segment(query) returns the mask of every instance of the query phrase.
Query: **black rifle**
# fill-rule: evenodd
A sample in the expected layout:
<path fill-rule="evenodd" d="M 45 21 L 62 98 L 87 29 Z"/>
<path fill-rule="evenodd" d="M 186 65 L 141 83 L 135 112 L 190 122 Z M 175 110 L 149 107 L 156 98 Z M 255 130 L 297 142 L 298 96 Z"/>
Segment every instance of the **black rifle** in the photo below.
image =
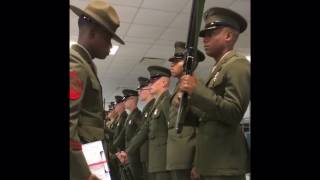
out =
<path fill-rule="evenodd" d="M 197 49 L 199 33 L 201 23 L 201 19 L 203 11 L 205 0 L 193 0 L 191 11 L 191 14 L 189 23 L 188 36 L 186 46 L 186 52 L 184 66 L 183 72 L 187 75 L 192 75 L 196 63 L 198 62 L 193 59 L 196 59 L 197 53 Z M 183 92 L 180 102 L 175 127 L 179 135 L 182 132 L 183 126 L 186 118 L 188 102 L 188 94 L 187 92 Z"/>

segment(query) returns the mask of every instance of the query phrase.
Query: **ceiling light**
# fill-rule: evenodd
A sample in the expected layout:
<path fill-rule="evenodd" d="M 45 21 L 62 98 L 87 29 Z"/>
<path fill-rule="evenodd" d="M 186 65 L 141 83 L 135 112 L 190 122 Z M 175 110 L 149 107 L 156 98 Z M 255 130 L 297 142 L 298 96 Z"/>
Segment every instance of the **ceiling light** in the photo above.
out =
<path fill-rule="evenodd" d="M 114 44 L 110 50 L 110 54 L 109 52 L 110 55 L 115 55 L 119 47 L 120 46 L 115 45 Z"/>

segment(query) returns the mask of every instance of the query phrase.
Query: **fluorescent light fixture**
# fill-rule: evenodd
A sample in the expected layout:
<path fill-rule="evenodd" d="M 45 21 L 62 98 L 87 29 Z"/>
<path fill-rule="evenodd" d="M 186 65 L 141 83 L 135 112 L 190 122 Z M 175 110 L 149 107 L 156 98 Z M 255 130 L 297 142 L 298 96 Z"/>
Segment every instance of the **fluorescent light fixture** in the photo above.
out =
<path fill-rule="evenodd" d="M 249 60 L 248 61 L 252 62 L 251 61 L 251 56 L 249 55 L 245 57 Z"/>
<path fill-rule="evenodd" d="M 69 43 L 70 47 L 74 44 L 76 44 L 76 42 L 71 40 Z"/>
<path fill-rule="evenodd" d="M 119 47 L 120 46 L 115 45 L 114 44 L 110 50 L 110 54 L 109 52 L 110 55 L 115 55 Z"/>

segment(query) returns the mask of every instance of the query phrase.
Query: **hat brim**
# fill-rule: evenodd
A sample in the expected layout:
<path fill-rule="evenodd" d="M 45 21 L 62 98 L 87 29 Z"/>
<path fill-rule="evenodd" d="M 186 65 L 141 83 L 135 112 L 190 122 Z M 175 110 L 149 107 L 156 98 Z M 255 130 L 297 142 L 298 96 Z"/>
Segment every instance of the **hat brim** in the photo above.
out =
<path fill-rule="evenodd" d="M 90 18 L 99 24 L 103 27 L 110 33 L 112 34 L 112 39 L 113 39 L 121 44 L 123 44 L 124 46 L 125 42 L 116 34 L 98 17 L 91 13 L 86 12 L 79 8 L 75 6 L 71 5 L 70 4 L 70 9 L 78 16 L 84 15 Z"/>
<path fill-rule="evenodd" d="M 203 53 L 198 50 L 197 53 L 197 61 L 200 62 L 204 61 L 205 57 Z M 174 56 L 168 59 L 169 62 L 177 62 L 185 60 L 182 58 L 178 58 Z"/>
<path fill-rule="evenodd" d="M 211 31 L 212 31 L 218 28 L 218 26 L 212 26 L 207 28 L 206 28 L 200 31 L 199 33 L 199 37 L 204 37 L 206 32 Z"/>
<path fill-rule="evenodd" d="M 125 101 L 130 97 L 138 97 L 140 95 L 136 94 L 138 95 L 131 95 L 125 96 L 123 97 L 123 101 Z"/>

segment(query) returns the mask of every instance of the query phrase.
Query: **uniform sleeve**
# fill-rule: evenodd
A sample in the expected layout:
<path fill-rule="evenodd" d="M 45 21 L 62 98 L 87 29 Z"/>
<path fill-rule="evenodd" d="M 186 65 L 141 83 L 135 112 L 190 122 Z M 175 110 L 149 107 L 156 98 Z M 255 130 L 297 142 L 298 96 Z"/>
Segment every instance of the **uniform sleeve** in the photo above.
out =
<path fill-rule="evenodd" d="M 70 169 L 72 177 L 77 177 L 80 179 L 84 179 L 91 174 L 88 166 L 82 151 L 81 147 L 80 139 L 78 133 L 78 124 L 80 109 L 83 98 L 85 92 L 85 88 L 87 81 L 87 75 L 83 68 L 78 64 L 71 60 L 70 65 L 70 70 L 69 74 L 70 82 L 69 92 L 70 112 L 69 117 L 70 129 Z"/>
<path fill-rule="evenodd" d="M 128 154 L 132 154 L 136 152 L 136 151 L 140 149 L 140 148 L 143 144 L 148 138 L 148 130 L 149 126 L 148 119 L 147 119 L 142 126 L 136 135 L 131 139 L 129 147 L 126 150 L 126 151 Z"/>
<path fill-rule="evenodd" d="M 224 89 L 224 93 L 222 96 L 215 93 L 213 89 L 207 87 L 201 83 L 198 84 L 191 95 L 192 105 L 200 109 L 205 117 L 205 119 L 216 120 L 228 125 L 236 125 L 241 121 L 242 117 L 245 112 L 249 102 L 250 98 L 250 65 L 243 62 L 239 62 L 235 61 L 235 62 L 226 67 L 223 82 Z"/>

